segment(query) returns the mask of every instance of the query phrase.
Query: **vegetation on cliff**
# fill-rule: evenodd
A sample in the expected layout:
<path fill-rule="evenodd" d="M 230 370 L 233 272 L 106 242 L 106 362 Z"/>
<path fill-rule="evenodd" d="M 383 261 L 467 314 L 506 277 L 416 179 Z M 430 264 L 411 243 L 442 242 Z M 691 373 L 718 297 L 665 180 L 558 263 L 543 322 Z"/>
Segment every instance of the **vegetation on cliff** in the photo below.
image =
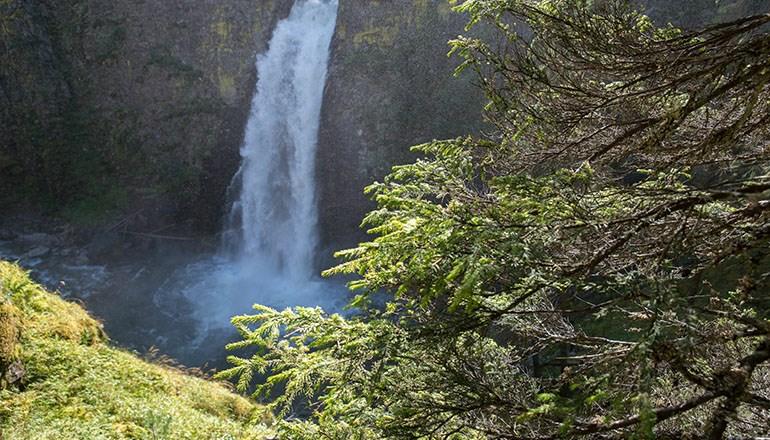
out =
<path fill-rule="evenodd" d="M 287 13 L 291 2 L 238 0 L 234 2 L 201 4 L 194 8 L 175 2 L 129 4 L 105 0 L 76 0 L 68 2 L 43 2 L 31 0 L 2 0 L 0 8 L 0 106 L 0 199 L 10 207 L 34 208 L 61 215 L 74 224 L 103 224 L 124 211 L 155 210 L 160 222 L 173 223 L 184 217 L 195 222 L 199 229 L 214 229 L 220 220 L 226 188 L 237 167 L 239 146 L 254 82 L 254 54 L 264 50 L 275 22 Z"/>
<path fill-rule="evenodd" d="M 282 422 L 279 429 L 285 438 L 318 439 L 439 438 L 443 439 L 664 438 L 741 438 L 770 434 L 770 271 L 770 184 L 768 148 L 770 141 L 770 14 L 754 16 L 692 32 L 657 26 L 622 0 L 467 0 L 457 8 L 498 30 L 494 39 L 459 38 L 451 44 L 488 94 L 487 119 L 494 128 L 486 137 L 433 142 L 415 148 L 427 157 L 395 169 L 384 181 L 368 187 L 379 207 L 365 219 L 373 240 L 338 254 L 346 261 L 327 273 L 358 276 L 349 286 L 360 293 L 351 305 L 359 312 L 346 318 L 309 307 L 278 311 L 258 306 L 257 313 L 232 319 L 244 339 L 231 348 L 254 347 L 257 353 L 249 358 L 231 357 L 233 368 L 222 373 L 246 391 L 255 376 L 266 377 L 255 390 L 283 415 L 294 413 L 294 402 L 308 400 L 313 417 Z"/>
<path fill-rule="evenodd" d="M 217 439 L 263 439 L 269 434 L 264 425 L 268 420 L 263 409 L 232 393 L 223 385 L 192 376 L 172 367 L 150 363 L 132 354 L 110 346 L 99 322 L 90 317 L 81 306 L 64 300 L 31 281 L 27 273 L 14 264 L 0 261 L 0 376 L 7 377 L 6 370 L 11 363 L 16 363 L 13 383 L 0 380 L 0 438 L 17 440 L 100 439 Z"/>

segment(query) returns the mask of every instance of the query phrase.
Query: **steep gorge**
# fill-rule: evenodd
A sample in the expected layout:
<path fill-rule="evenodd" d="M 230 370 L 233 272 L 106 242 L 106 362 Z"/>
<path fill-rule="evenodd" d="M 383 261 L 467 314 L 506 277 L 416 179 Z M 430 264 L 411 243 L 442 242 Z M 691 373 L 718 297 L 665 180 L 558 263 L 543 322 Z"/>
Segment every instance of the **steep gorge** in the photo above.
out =
<path fill-rule="evenodd" d="M 441 0 L 391 0 L 393 1 L 341 2 L 339 24 L 336 32 L 321 124 L 318 159 L 319 198 L 322 256 L 328 258 L 334 249 L 352 245 L 364 237 L 357 227 L 364 214 L 373 206 L 362 189 L 374 180 L 383 178 L 394 164 L 406 163 L 413 158 L 408 147 L 427 141 L 478 132 L 482 124 L 481 111 L 483 104 L 481 93 L 471 82 L 469 75 L 452 76 L 459 59 L 447 56 L 448 48 L 447 42 L 461 34 L 467 21 L 466 17 L 452 12 L 448 2 Z"/>
<path fill-rule="evenodd" d="M 174 230 L 197 235 L 218 232 L 226 209 L 226 189 L 239 164 L 238 153 L 256 78 L 254 56 L 265 51 L 275 23 L 288 15 L 292 0 L 203 2 L 144 0 L 113 2 L 102 0 L 75 0 L 60 2 L 10 0 L 0 3 L 0 140 L 0 190 L 11 211 L 43 206 L 73 222 L 100 226 L 128 216 L 127 228 L 136 231 Z M 358 222 L 371 205 L 362 192 L 363 186 L 385 175 L 390 166 L 410 160 L 409 146 L 432 139 L 476 132 L 481 126 L 481 95 L 468 79 L 451 76 L 457 60 L 446 57 L 446 41 L 463 32 L 465 18 L 451 12 L 446 0 L 341 0 L 319 135 L 317 170 L 322 255 L 326 263 L 331 250 L 359 241 Z M 692 25 L 765 10 L 764 0 L 694 1 L 673 12 L 666 1 L 644 0 L 649 12 L 660 21 L 670 19 L 679 24 Z"/>
<path fill-rule="evenodd" d="M 75 221 L 84 210 L 114 207 L 124 211 L 144 211 L 138 227 L 169 223 L 188 218 L 195 219 L 195 229 L 214 230 L 221 216 L 223 193 L 238 164 L 238 150 L 255 80 L 254 54 L 264 51 L 276 21 L 288 14 L 291 1 L 235 1 L 229 2 L 145 1 L 113 2 L 94 0 L 43 3 L 26 0 L 14 0 L 0 4 L 0 38 L 3 58 L 10 61 L 0 66 L 0 83 L 5 101 L 0 114 L 0 136 L 7 141 L 0 148 L 2 187 L 45 194 L 49 198 L 69 201 L 75 208 Z"/>
<path fill-rule="evenodd" d="M 113 218 L 131 214 L 132 229 L 145 231 L 180 223 L 189 231 L 217 232 L 226 207 L 225 190 L 238 166 L 238 152 L 255 82 L 254 55 L 265 50 L 276 22 L 290 12 L 291 0 L 214 2 L 150 1 L 109 2 L 94 0 L 48 3 L 14 0 L 0 4 L 0 55 L 11 62 L 0 65 L 0 137 L 5 140 L 0 147 L 0 185 L 17 206 L 26 194 L 44 194 L 43 207 L 67 202 L 67 220 L 92 221 L 93 211 L 112 210 Z M 440 109 L 461 112 L 480 103 L 479 97 L 450 77 L 454 62 L 445 58 L 447 39 L 461 32 L 465 20 L 450 15 L 448 4 L 442 0 L 342 1 L 324 113 L 319 172 L 322 199 L 334 206 L 351 194 L 354 213 L 363 212 L 361 186 L 406 156 L 407 147 L 419 140 L 461 132 L 479 119 L 447 129 L 434 130 L 460 114 L 440 113 Z M 344 174 L 335 171 L 327 178 L 325 164 L 338 157 L 351 157 Z M 349 217 L 344 206 L 334 216 L 322 216 L 322 226 Z M 325 242 L 336 241 L 344 232 L 335 226 Z M 96 223 L 108 221 L 111 216 L 96 216 Z"/>

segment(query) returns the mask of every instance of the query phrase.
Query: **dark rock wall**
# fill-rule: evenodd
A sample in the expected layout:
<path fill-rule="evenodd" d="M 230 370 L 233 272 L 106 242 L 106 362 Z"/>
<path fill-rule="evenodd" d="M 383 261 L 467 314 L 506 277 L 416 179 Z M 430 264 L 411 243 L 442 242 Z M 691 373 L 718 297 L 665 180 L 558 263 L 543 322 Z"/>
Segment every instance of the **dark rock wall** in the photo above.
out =
<path fill-rule="evenodd" d="M 238 152 L 256 78 L 255 55 L 265 50 L 276 21 L 287 15 L 294 0 L 56 0 L 0 0 L 0 199 L 15 198 L 16 205 L 43 193 L 51 206 L 72 205 L 79 209 L 101 210 L 116 205 L 120 216 L 136 214 L 146 232 L 187 221 L 194 230 L 217 231 L 226 203 L 225 190 L 240 161 Z M 464 32 L 466 18 L 451 12 L 448 0 L 341 0 L 322 116 L 317 171 L 323 255 L 328 257 L 332 249 L 349 246 L 364 238 L 357 226 L 372 203 L 363 194 L 363 187 L 387 174 L 392 165 L 412 160 L 410 145 L 477 132 L 482 125 L 481 110 L 484 101 L 469 75 L 457 78 L 451 74 L 459 60 L 446 57 L 448 40 Z M 654 18 L 688 27 L 770 10 L 770 0 L 641 0 Z"/>
<path fill-rule="evenodd" d="M 645 6 L 645 12 L 660 24 L 671 23 L 679 27 L 690 29 L 720 22 L 731 21 L 750 15 L 770 12 L 770 0 L 637 0 Z"/>
<path fill-rule="evenodd" d="M 98 136 L 104 144 L 110 145 L 107 161 L 117 166 L 119 175 L 128 177 L 132 188 L 142 188 L 147 196 L 159 198 L 159 205 L 183 218 L 193 218 L 206 229 L 213 230 L 217 228 L 226 187 L 239 161 L 238 151 L 255 81 L 254 55 L 266 49 L 275 22 L 288 13 L 292 0 L 235 1 L 151 0 L 113 1 L 87 0 L 66 11 L 67 28 L 61 39 L 68 43 L 65 50 L 72 63 L 73 77 L 88 79 L 74 83 L 74 90 L 80 105 L 106 124 L 98 127 Z"/>
<path fill-rule="evenodd" d="M 317 165 L 322 251 L 322 264 L 328 264 L 332 250 L 352 245 L 365 237 L 358 227 L 364 215 L 373 205 L 363 193 L 365 186 L 387 174 L 393 165 L 412 161 L 410 146 L 436 139 L 447 138 L 477 132 L 481 124 L 482 95 L 479 89 L 472 85 L 469 76 L 454 77 L 453 72 L 459 61 L 457 57 L 447 58 L 449 40 L 462 33 L 467 19 L 451 11 L 448 1 L 442 0 L 341 0 L 322 116 Z"/>
<path fill-rule="evenodd" d="M 4 100 L 0 116 L 0 189 L 45 194 L 55 204 L 93 198 L 97 209 L 108 207 L 105 193 L 121 199 L 125 213 L 145 208 L 152 227 L 192 218 L 197 229 L 215 230 L 221 215 L 225 190 L 239 160 L 238 151 L 255 81 L 254 55 L 265 50 L 276 21 L 288 14 L 293 0 L 233 0 L 225 2 L 213 0 L 130 0 L 126 1 L 78 0 L 55 2 L 12 0 L 0 3 L 0 100 Z M 28 187 L 20 184 L 20 178 L 36 183 Z"/>
<path fill-rule="evenodd" d="M 53 18 L 51 9 L 43 3 L 33 0 L 13 0 L 0 3 L 0 195 L 13 189 L 35 182 L 44 187 L 55 187 L 55 179 L 45 179 L 38 183 L 35 177 L 48 175 L 56 176 L 58 157 L 51 157 L 57 149 L 55 144 L 66 138 L 67 112 L 72 100 L 71 89 L 54 41 L 50 35 Z M 42 143 L 52 146 L 46 154 L 39 148 Z"/>

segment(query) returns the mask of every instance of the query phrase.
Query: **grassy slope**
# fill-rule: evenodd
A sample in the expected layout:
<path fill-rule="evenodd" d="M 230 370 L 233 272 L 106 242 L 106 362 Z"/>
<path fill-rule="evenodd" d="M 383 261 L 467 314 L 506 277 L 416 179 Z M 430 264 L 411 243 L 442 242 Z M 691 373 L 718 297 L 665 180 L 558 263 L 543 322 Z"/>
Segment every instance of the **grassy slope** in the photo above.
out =
<path fill-rule="evenodd" d="M 82 439 L 86 440 L 109 439 L 263 439 L 269 432 L 260 422 L 267 417 L 261 408 L 232 393 L 222 385 L 187 375 L 175 369 L 146 362 L 127 352 L 109 346 L 99 323 L 93 319 L 78 305 L 65 301 L 32 282 L 24 271 L 12 264 L 0 261 L 0 305 L 10 303 L 21 329 L 21 359 L 26 370 L 26 386 L 23 392 L 16 390 L 0 390 L 0 440 Z"/>

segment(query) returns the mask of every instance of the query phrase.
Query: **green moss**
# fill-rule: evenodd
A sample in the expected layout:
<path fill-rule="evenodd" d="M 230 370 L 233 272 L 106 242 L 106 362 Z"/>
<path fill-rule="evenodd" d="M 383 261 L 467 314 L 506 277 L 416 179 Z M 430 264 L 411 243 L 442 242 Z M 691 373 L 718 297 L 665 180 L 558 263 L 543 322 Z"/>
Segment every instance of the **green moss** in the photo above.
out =
<path fill-rule="evenodd" d="M 229 40 L 231 31 L 232 25 L 226 21 L 220 20 L 213 24 L 212 26 L 214 33 L 218 36 L 221 41 L 225 41 Z"/>
<path fill-rule="evenodd" d="M 391 26 L 384 25 L 380 26 L 373 26 L 353 35 L 353 42 L 355 46 L 370 45 L 374 45 L 382 47 L 391 47 L 394 45 L 399 33 L 399 27 L 395 25 Z"/>
<path fill-rule="evenodd" d="M 230 8 L 226 6 L 218 6 L 213 13 L 211 22 L 207 36 L 202 48 L 204 52 L 214 59 L 219 63 L 220 55 L 232 53 L 238 35 L 233 35 L 233 29 L 232 16 Z M 241 37 L 247 39 L 250 37 L 248 31 Z"/>
<path fill-rule="evenodd" d="M 26 272 L 16 265 L 0 260 L 0 297 L 16 308 L 23 331 L 24 338 L 28 339 L 41 338 L 54 338 L 64 340 L 92 343 L 102 342 L 106 339 L 103 333 L 101 324 L 88 315 L 84 309 L 76 304 L 62 300 L 57 296 L 47 292 L 44 288 L 31 280 Z"/>
<path fill-rule="evenodd" d="M 217 68 L 218 87 L 221 98 L 227 100 L 231 100 L 236 98 L 237 92 L 235 85 L 235 79 L 232 75 L 228 73 L 221 67 Z"/>
<path fill-rule="evenodd" d="M 0 389 L 2 385 L 4 369 L 18 359 L 20 354 L 20 346 L 19 342 L 20 326 L 17 309 L 12 304 L 0 302 Z"/>
<path fill-rule="evenodd" d="M 90 317 L 83 308 L 48 292 L 30 280 L 27 274 L 16 265 L 0 261 L 0 295 L 17 309 L 22 330 L 21 359 L 27 372 L 25 391 L 0 390 L 0 438 L 20 440 L 67 439 L 223 439 L 262 439 L 268 437 L 267 416 L 262 408 L 233 393 L 223 385 L 188 375 L 184 371 L 166 366 L 149 363 L 128 352 L 111 347 L 107 343 L 99 322 Z"/>

